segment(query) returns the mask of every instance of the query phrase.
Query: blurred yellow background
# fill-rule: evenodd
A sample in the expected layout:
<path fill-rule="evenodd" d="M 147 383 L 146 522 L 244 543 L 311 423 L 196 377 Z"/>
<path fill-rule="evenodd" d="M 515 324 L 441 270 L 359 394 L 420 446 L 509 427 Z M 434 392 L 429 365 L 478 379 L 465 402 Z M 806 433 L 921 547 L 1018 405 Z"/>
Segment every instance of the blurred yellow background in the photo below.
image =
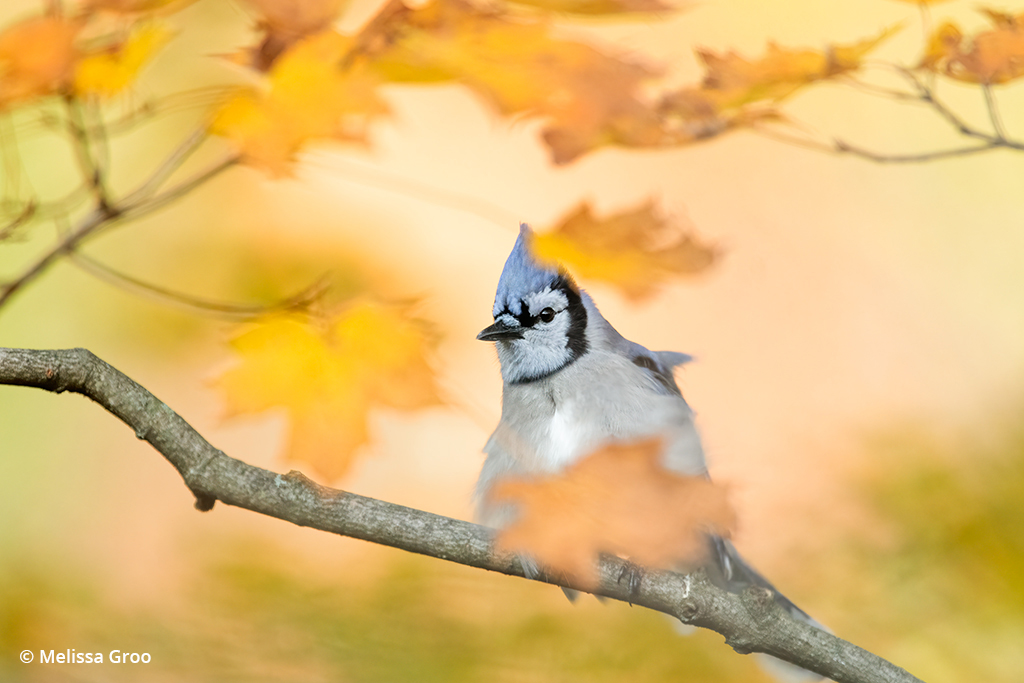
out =
<path fill-rule="evenodd" d="M 176 205 L 96 239 L 84 251 L 118 269 L 188 293 L 231 301 L 267 300 L 299 289 L 329 270 L 340 290 L 420 299 L 419 311 L 445 335 L 435 363 L 450 407 L 373 417 L 373 444 L 340 488 L 467 520 L 483 443 L 499 417 L 501 381 L 492 347 L 473 338 L 489 322 L 494 287 L 521 220 L 548 227 L 585 199 L 607 214 L 653 197 L 725 253 L 712 270 L 639 305 L 598 284 L 582 282 L 619 332 L 651 348 L 691 352 L 698 360 L 679 373 L 680 386 L 697 412 L 713 477 L 729 486 L 741 520 L 737 546 L 797 604 L 847 638 L 931 681 L 1014 681 L 1024 670 L 1024 303 L 1023 156 L 1006 151 L 927 164 L 883 165 L 810 151 L 742 132 L 693 147 L 647 152 L 606 149 L 555 169 L 537 138 L 538 123 L 502 120 L 462 87 L 389 87 L 392 119 L 373 128 L 370 150 L 321 145 L 303 156 L 293 178 L 274 180 L 254 169 L 235 168 Z M 768 680 L 711 632 L 680 640 L 658 615 L 586 599 L 571 607 L 557 590 L 302 529 L 221 505 L 201 515 L 173 469 L 118 421 L 80 397 L 0 386 L 0 678 L 6 681 L 633 680 Z M 252 464 L 282 471 L 283 414 L 228 419 L 211 381 L 234 361 L 226 344 L 238 327 L 125 293 L 64 262 L 0 311 L 0 345 L 39 348 L 86 347 L 166 401 L 217 447 Z M 860 39 L 902 20 L 908 25 L 876 54 L 877 59 L 915 60 L 922 33 L 916 6 L 884 0 L 860 2 L 717 0 L 691 5 L 677 16 L 618 24 L 569 23 L 563 31 L 665 66 L 680 83 L 699 78 L 694 46 L 759 54 L 768 41 L 813 48 Z M 944 148 L 959 141 L 934 115 L 828 83 L 794 99 L 786 110 L 805 125 L 881 152 Z M 249 14 L 232 3 L 202 0 L 167 20 L 180 32 L 129 98 L 155 96 L 239 78 L 214 57 L 251 42 Z M 24 170 L 4 168 L 3 190 L 57 197 L 73 173 L 68 150 L 45 133 L 19 134 L 25 120 L 0 119 L 0 144 L 17 145 Z M 114 143 L 115 187 L 128 188 L 202 119 L 212 100 L 178 108 Z M 15 661 L 21 649 L 151 652 L 151 665 L 49 668 Z M 53 240 L 53 228 L 42 224 L 23 241 L 0 244 L 0 273 L 11 275 Z M 1024 136 L 1024 86 L 997 89 L 1010 131 Z M 949 84 L 941 92 L 966 116 L 985 121 L 979 90 Z M 972 27 L 983 23 L 967 2 L 931 8 Z M 38 4 L 10 0 L 0 10 L 0 27 Z M 357 2 L 345 22 L 356 27 L 378 4 Z"/>

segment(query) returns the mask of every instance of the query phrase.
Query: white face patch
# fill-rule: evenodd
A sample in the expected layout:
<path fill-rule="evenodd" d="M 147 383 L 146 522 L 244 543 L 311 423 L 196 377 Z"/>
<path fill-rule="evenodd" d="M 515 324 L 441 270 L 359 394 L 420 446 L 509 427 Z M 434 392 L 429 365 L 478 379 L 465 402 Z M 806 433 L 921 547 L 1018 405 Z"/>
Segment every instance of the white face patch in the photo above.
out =
<path fill-rule="evenodd" d="M 566 293 L 556 289 L 546 288 L 523 297 L 524 312 L 534 319 L 533 325 L 523 326 L 523 335 L 521 339 L 503 340 L 498 342 L 497 346 L 503 377 L 506 382 L 514 383 L 533 380 L 557 371 L 573 359 L 573 354 L 568 345 L 568 337 L 571 321 Z M 515 326 L 520 326 L 519 321 L 509 314 L 503 314 L 498 319 Z M 551 309 L 555 316 L 546 322 L 540 314 L 546 309 Z"/>

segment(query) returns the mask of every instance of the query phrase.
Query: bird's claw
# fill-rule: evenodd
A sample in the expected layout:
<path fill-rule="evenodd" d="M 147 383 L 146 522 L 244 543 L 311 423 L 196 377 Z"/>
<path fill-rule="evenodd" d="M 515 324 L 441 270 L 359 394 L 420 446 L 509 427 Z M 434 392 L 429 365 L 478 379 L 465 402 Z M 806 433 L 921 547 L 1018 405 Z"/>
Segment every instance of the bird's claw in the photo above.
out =
<path fill-rule="evenodd" d="M 640 589 L 645 571 L 644 567 L 625 560 L 616 582 L 620 584 L 626 579 L 630 598 L 633 599 L 639 595 Z"/>

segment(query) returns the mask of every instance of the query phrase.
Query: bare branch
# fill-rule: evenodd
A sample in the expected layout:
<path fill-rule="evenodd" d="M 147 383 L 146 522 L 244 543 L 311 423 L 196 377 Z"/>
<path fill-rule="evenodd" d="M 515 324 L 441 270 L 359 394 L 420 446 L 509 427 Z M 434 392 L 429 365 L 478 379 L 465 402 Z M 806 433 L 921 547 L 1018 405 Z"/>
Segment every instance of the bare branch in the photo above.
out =
<path fill-rule="evenodd" d="M 99 227 L 111 219 L 110 209 L 96 209 L 85 216 L 77 226 L 34 263 L 27 268 L 20 276 L 0 288 L 0 308 L 26 285 L 47 270 L 57 259 L 73 250 L 80 241 L 92 233 Z"/>
<path fill-rule="evenodd" d="M 1003 149 L 1024 151 L 1024 141 L 1010 139 L 1005 132 L 991 88 L 985 84 L 983 88 L 994 134 L 974 128 L 936 97 L 931 85 L 924 82 L 909 68 L 886 65 L 892 67 L 913 86 L 915 93 L 908 93 L 863 82 L 854 78 L 845 79 L 846 83 L 867 93 L 898 101 L 912 102 L 925 105 L 937 113 L 962 135 L 979 140 L 978 144 L 917 153 L 889 154 L 876 152 L 849 143 L 837 138 L 827 143 L 813 138 L 790 135 L 768 127 L 754 125 L 753 130 L 761 135 L 791 145 L 822 152 L 851 155 L 878 163 L 921 163 L 943 159 L 968 156 Z"/>
<path fill-rule="evenodd" d="M 899 72 L 913 85 L 918 92 L 921 100 L 929 105 L 963 135 L 991 141 L 991 136 L 970 126 L 937 98 L 932 88 L 920 80 L 910 69 L 898 68 Z"/>
<path fill-rule="evenodd" d="M 835 152 L 834 146 L 809 137 L 803 137 L 786 133 L 772 127 L 760 125 L 755 125 L 750 129 L 759 135 L 782 143 L 815 151 L 822 152 Z"/>
<path fill-rule="evenodd" d="M 932 161 L 947 158 L 966 156 L 992 151 L 1002 146 L 994 143 L 983 144 L 930 152 L 907 154 L 884 154 L 878 153 L 851 145 L 837 138 L 831 151 L 841 154 L 847 154 L 880 163 L 916 163 Z"/>
<path fill-rule="evenodd" d="M 238 320 L 248 320 L 275 312 L 304 310 L 324 295 L 328 285 L 328 277 L 324 276 L 298 292 L 283 299 L 267 304 L 236 304 L 193 296 L 149 283 L 116 270 L 79 251 L 73 251 L 70 255 L 71 261 L 90 274 L 111 284 L 157 300 L 163 303 L 174 305 L 195 312 Z"/>
<path fill-rule="evenodd" d="M 853 76 L 847 76 L 840 79 L 839 82 L 850 86 L 865 93 L 893 100 L 921 103 L 923 98 L 918 94 L 877 85 L 863 81 Z"/>
<path fill-rule="evenodd" d="M 485 527 L 321 486 L 297 472 L 282 475 L 246 464 L 214 448 L 180 416 L 138 384 L 84 349 L 44 350 L 0 349 L 0 384 L 37 387 L 54 392 L 73 391 L 93 399 L 133 429 L 138 438 L 148 441 L 175 467 L 195 497 L 198 510 L 211 510 L 216 500 L 296 524 L 509 575 L 524 577 L 523 569 L 516 557 L 493 552 L 492 531 Z M 601 561 L 598 594 L 669 614 L 687 623 L 719 632 L 738 653 L 762 652 L 790 662 L 841 683 L 921 683 L 908 672 L 848 642 L 788 616 L 767 590 L 752 587 L 739 594 L 728 593 L 710 583 L 702 572 L 686 575 L 663 571 L 646 571 L 638 587 L 620 580 L 628 566 L 619 558 L 605 557 Z M 579 590 L 575 581 L 563 577 L 541 576 L 537 580 Z"/>
<path fill-rule="evenodd" d="M 96 158 L 93 148 L 93 143 L 87 131 L 81 108 L 81 103 L 70 94 L 64 94 L 62 98 L 68 117 L 68 129 L 72 136 L 74 152 L 83 176 L 95 195 L 98 203 L 102 207 L 109 207 L 110 199 L 105 179 L 105 172 Z"/>
<path fill-rule="evenodd" d="M 0 309 L 27 284 L 47 270 L 57 259 L 74 251 L 78 245 L 99 231 L 121 221 L 134 219 L 155 211 L 167 204 L 185 195 L 233 165 L 239 160 L 235 155 L 225 159 L 160 194 L 147 199 L 145 193 L 133 192 L 131 196 L 140 196 L 134 205 L 126 201 L 116 206 L 107 206 L 101 205 L 85 216 L 74 229 L 69 232 L 48 251 L 16 278 L 0 288 Z M 152 176 L 143 186 L 153 181 Z"/>
<path fill-rule="evenodd" d="M 161 164 L 148 179 L 128 195 L 123 198 L 122 205 L 137 204 L 153 195 L 187 159 L 207 138 L 205 127 L 201 127 L 191 133 Z"/>
<path fill-rule="evenodd" d="M 27 223 L 36 215 L 38 208 L 37 204 L 30 201 L 24 205 L 23 210 L 9 222 L 6 225 L 0 226 L 0 241 L 7 239 L 17 231 L 22 226 Z"/>
<path fill-rule="evenodd" d="M 135 197 L 139 192 L 134 192 L 118 207 L 119 217 L 127 220 L 134 219 L 153 212 L 182 197 L 236 164 L 239 160 L 238 155 L 231 155 L 159 194 L 147 199 L 144 195 L 136 201 L 130 201 L 130 197 Z"/>
<path fill-rule="evenodd" d="M 1001 141 L 1006 141 L 1007 137 L 990 83 L 983 83 L 982 89 L 985 99 L 986 106 L 996 138 Z"/>

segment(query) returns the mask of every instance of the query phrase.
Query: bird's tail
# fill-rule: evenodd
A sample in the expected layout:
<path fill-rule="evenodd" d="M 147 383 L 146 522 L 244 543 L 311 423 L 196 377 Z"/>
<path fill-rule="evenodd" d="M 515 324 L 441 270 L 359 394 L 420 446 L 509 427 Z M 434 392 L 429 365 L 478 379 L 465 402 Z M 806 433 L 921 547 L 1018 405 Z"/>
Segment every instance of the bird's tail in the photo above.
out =
<path fill-rule="evenodd" d="M 723 589 L 736 593 L 751 585 L 762 587 L 771 591 L 777 604 L 795 618 L 824 631 L 831 632 L 829 629 L 811 617 L 781 593 L 766 579 L 743 559 L 729 541 L 715 536 L 711 536 L 712 560 L 706 568 L 709 579 Z M 763 668 L 777 679 L 786 683 L 802 683 L 821 680 L 821 676 L 768 655 L 756 655 Z"/>

